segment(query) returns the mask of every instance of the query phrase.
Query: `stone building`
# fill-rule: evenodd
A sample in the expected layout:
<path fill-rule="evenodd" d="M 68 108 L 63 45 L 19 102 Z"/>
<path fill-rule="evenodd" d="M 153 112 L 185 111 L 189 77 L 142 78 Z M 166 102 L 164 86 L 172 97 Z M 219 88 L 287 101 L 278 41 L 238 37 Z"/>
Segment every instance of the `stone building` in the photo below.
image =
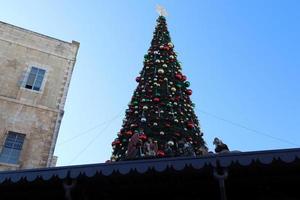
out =
<path fill-rule="evenodd" d="M 64 112 L 64 107 L 69 86 L 79 46 L 79 42 L 73 41 L 70 43 L 5 23 L 0 21 L 0 170 L 6 170 L 23 169 L 45 167 L 53 166 L 56 161 L 53 155 L 58 134 L 61 122 Z"/>

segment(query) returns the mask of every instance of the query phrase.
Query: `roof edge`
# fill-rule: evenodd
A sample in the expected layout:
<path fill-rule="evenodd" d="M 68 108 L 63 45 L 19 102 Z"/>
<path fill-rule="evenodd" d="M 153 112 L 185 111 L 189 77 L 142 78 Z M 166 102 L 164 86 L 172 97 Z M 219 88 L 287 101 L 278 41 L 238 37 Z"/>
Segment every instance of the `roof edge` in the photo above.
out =
<path fill-rule="evenodd" d="M 55 37 L 50 36 L 36 32 L 25 28 L 23 28 L 19 26 L 14 25 L 6 22 L 0 21 L 0 25 L 1 24 L 12 27 L 12 28 L 17 29 L 21 31 L 29 33 L 34 35 L 40 37 L 51 40 L 55 40 L 59 42 L 62 42 L 67 44 L 74 45 L 79 47 L 79 42 L 75 40 L 73 40 L 70 42 L 55 38 Z"/>

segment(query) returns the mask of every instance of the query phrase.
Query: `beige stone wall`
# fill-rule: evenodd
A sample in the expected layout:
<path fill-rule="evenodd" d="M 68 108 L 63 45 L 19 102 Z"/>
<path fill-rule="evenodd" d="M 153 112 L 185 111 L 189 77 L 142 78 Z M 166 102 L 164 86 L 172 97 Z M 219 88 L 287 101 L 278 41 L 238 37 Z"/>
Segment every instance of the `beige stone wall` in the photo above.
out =
<path fill-rule="evenodd" d="M 6 137 L 7 131 L 15 131 L 26 135 L 21 155 L 20 161 L 18 165 L 8 165 L 4 163 L 0 163 L 0 170 L 23 168 L 32 168 L 50 166 L 51 164 L 56 141 L 68 89 L 79 46 L 79 42 L 74 42 L 70 43 L 62 41 L 5 23 L 0 22 L 0 122 L 0 148 L 2 148 Z M 27 74 L 32 66 L 47 70 L 43 83 L 41 91 L 34 91 L 22 87 L 22 83 Z"/>
<path fill-rule="evenodd" d="M 12 131 L 24 134 L 26 135 L 21 154 L 20 161 L 20 168 L 27 168 L 44 167 L 47 165 L 47 161 L 54 131 L 55 121 L 56 123 L 57 113 L 54 111 L 39 109 L 26 105 L 5 100 L 0 99 L 0 109 L 1 113 L 0 118 L 0 133 L 2 133 L 0 136 L 0 143 L 2 147 L 6 138 L 7 131 Z M 2 168 L 0 164 L 0 169 Z"/>

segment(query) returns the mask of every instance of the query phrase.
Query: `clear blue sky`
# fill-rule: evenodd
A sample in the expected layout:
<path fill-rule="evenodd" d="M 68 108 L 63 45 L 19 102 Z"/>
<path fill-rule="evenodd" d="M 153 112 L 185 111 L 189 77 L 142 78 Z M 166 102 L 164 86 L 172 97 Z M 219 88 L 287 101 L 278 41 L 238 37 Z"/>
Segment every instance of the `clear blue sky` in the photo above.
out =
<path fill-rule="evenodd" d="M 103 162 L 109 158 L 111 153 L 111 143 L 120 128 L 126 107 L 136 86 L 135 78 L 142 67 L 143 57 L 149 47 L 157 16 L 154 8 L 157 3 L 166 7 L 169 13 L 167 19 L 171 36 L 183 68 L 183 72 L 187 75 L 194 93 L 192 97 L 208 145 L 212 149 L 212 141 L 215 136 L 220 137 L 233 150 L 247 151 L 296 147 L 300 145 L 300 26 L 300 1 L 296 0 L 244 0 L 191 0 L 187 1 L 121 0 L 92 1 L 50 0 L 30 0 L 24 1 L 10 0 L 1 2 L 0 13 L 0 20 L 67 41 L 78 40 L 81 44 L 65 108 L 65 112 L 55 153 L 59 157 L 58 165 L 93 163 Z M 90 132 L 84 132 L 94 127 Z"/>

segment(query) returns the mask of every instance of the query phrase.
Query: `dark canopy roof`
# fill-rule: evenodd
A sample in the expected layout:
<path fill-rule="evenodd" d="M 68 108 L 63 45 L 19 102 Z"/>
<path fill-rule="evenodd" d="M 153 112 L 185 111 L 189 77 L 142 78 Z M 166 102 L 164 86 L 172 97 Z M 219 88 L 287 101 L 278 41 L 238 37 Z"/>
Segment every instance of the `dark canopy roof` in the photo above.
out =
<path fill-rule="evenodd" d="M 47 194 L 49 198 L 63 199 L 66 192 L 63 185 L 67 186 L 76 180 L 76 184 L 77 192 L 88 196 L 92 194 L 94 198 L 86 198 L 89 199 L 106 198 L 110 199 L 129 196 L 133 192 L 139 195 L 143 195 L 152 188 L 150 196 L 165 191 L 172 190 L 171 195 L 187 197 L 193 197 L 198 195 L 210 195 L 211 199 L 219 199 L 221 182 L 224 178 L 227 191 L 228 199 L 235 199 L 235 192 L 238 187 L 241 192 L 247 188 L 264 191 L 259 195 L 265 195 L 267 188 L 271 188 L 275 190 L 279 186 L 292 188 L 293 186 L 300 177 L 300 148 L 296 149 L 288 149 L 263 151 L 216 154 L 200 157 L 182 157 L 158 159 L 147 160 L 127 161 L 112 163 L 95 164 L 72 166 L 25 170 L 0 172 L 0 193 L 7 196 L 22 194 L 22 197 L 30 194 L 45 199 L 43 195 Z M 72 199 L 77 199 L 77 195 Z M 42 189 L 43 193 L 39 193 Z M 290 193 L 289 195 L 297 195 Z"/>

